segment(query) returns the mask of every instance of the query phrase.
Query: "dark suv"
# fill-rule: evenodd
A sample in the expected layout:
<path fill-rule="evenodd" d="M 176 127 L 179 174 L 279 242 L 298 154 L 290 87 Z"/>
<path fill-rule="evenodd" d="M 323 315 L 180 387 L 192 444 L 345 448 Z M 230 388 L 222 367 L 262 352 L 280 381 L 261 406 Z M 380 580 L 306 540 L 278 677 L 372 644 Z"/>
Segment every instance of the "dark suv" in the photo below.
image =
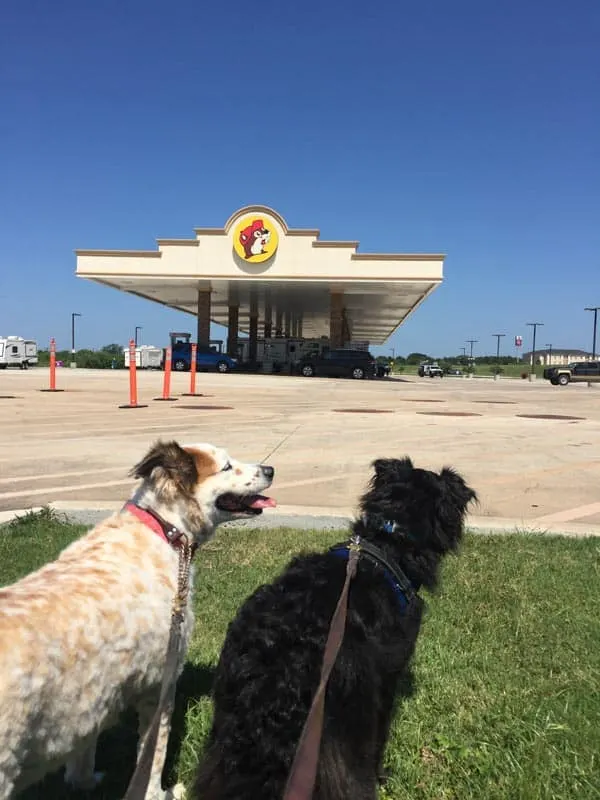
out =
<path fill-rule="evenodd" d="M 345 349 L 335 349 L 318 356 L 307 357 L 300 362 L 299 371 L 305 377 L 319 376 L 334 377 L 350 377 L 356 379 L 362 379 L 366 377 L 374 377 L 376 373 L 376 361 L 368 351 Z"/>

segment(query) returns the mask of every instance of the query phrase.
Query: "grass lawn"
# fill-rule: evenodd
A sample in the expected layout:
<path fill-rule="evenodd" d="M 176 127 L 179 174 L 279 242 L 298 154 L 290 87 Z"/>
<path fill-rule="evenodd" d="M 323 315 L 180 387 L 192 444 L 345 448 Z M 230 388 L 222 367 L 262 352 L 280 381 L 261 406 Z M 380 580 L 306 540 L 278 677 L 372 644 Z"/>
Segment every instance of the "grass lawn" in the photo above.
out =
<path fill-rule="evenodd" d="M 399 709 L 387 755 L 392 780 L 381 794 L 382 800 L 496 800 L 582 800 L 600 797 L 600 540 L 521 535 L 505 536 L 467 536 L 461 556 L 448 561 L 440 596 L 429 599 L 429 610 L 416 653 L 417 695 Z M 305 548 L 324 548 L 340 534 L 286 530 L 240 531 L 222 529 L 215 539 L 199 553 L 196 601 L 197 629 L 179 691 L 170 761 L 171 774 L 190 782 L 210 723 L 211 709 L 209 696 L 212 670 L 229 620 L 248 593 L 282 568 L 292 554 Z M 0 584 L 8 583 L 52 558 L 83 529 L 65 524 L 47 512 L 10 525 L 0 537 Z M 103 737 L 97 767 L 108 771 L 105 785 L 89 797 L 114 800 L 122 796 L 134 761 L 135 721 L 126 714 L 122 725 Z M 58 776 L 23 794 L 22 800 L 62 799 L 81 797 L 64 789 Z"/>

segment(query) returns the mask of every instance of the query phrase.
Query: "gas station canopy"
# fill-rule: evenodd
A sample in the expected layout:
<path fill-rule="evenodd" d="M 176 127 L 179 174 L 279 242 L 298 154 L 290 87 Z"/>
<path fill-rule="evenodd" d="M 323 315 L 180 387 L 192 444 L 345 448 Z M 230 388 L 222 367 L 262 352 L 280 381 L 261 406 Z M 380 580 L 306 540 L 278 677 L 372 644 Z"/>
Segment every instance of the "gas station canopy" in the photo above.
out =
<path fill-rule="evenodd" d="M 198 316 L 198 340 L 207 339 L 210 321 L 251 333 L 267 337 L 292 332 L 306 338 L 327 336 L 340 345 L 349 340 L 364 340 L 381 345 L 442 281 L 444 256 L 439 254 L 374 254 L 358 252 L 358 241 L 321 241 L 319 230 L 290 228 L 277 212 L 265 206 L 248 206 L 234 213 L 222 228 L 196 228 L 191 239 L 157 239 L 157 250 L 77 250 L 77 276 Z"/>

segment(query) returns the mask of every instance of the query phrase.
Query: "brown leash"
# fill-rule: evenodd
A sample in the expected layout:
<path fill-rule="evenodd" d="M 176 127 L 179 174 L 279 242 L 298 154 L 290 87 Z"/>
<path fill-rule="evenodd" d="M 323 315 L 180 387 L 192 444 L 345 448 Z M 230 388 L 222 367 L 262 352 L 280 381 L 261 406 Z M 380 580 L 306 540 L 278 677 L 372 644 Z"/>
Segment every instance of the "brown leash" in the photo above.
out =
<path fill-rule="evenodd" d="M 162 714 L 165 708 L 172 708 L 174 703 L 178 674 L 182 625 L 188 600 L 190 566 L 194 548 L 189 543 L 186 534 L 181 534 L 177 542 L 179 555 L 177 592 L 173 602 L 170 632 L 164 672 L 159 701 L 134 772 L 123 800 L 144 800 L 150 779 Z"/>
<path fill-rule="evenodd" d="M 311 800 L 315 786 L 324 718 L 324 707 L 327 684 L 343 640 L 346 622 L 350 583 L 355 574 L 360 550 L 359 544 L 350 542 L 345 582 L 333 615 L 323 657 L 320 682 L 315 695 L 301 735 L 284 793 L 283 800 Z"/>

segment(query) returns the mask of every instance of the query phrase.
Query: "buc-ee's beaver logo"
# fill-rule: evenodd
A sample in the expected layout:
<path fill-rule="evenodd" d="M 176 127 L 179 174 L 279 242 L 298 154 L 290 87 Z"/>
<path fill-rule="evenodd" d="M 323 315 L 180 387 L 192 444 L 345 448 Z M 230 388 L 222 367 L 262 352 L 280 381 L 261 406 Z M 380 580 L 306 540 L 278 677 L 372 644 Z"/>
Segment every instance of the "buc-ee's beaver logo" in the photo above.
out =
<path fill-rule="evenodd" d="M 254 263 L 261 263 L 271 258 L 277 249 L 278 241 L 277 231 L 270 221 L 262 218 L 248 216 L 239 221 L 235 228 L 233 236 L 233 246 L 238 255 L 245 260 Z"/>

